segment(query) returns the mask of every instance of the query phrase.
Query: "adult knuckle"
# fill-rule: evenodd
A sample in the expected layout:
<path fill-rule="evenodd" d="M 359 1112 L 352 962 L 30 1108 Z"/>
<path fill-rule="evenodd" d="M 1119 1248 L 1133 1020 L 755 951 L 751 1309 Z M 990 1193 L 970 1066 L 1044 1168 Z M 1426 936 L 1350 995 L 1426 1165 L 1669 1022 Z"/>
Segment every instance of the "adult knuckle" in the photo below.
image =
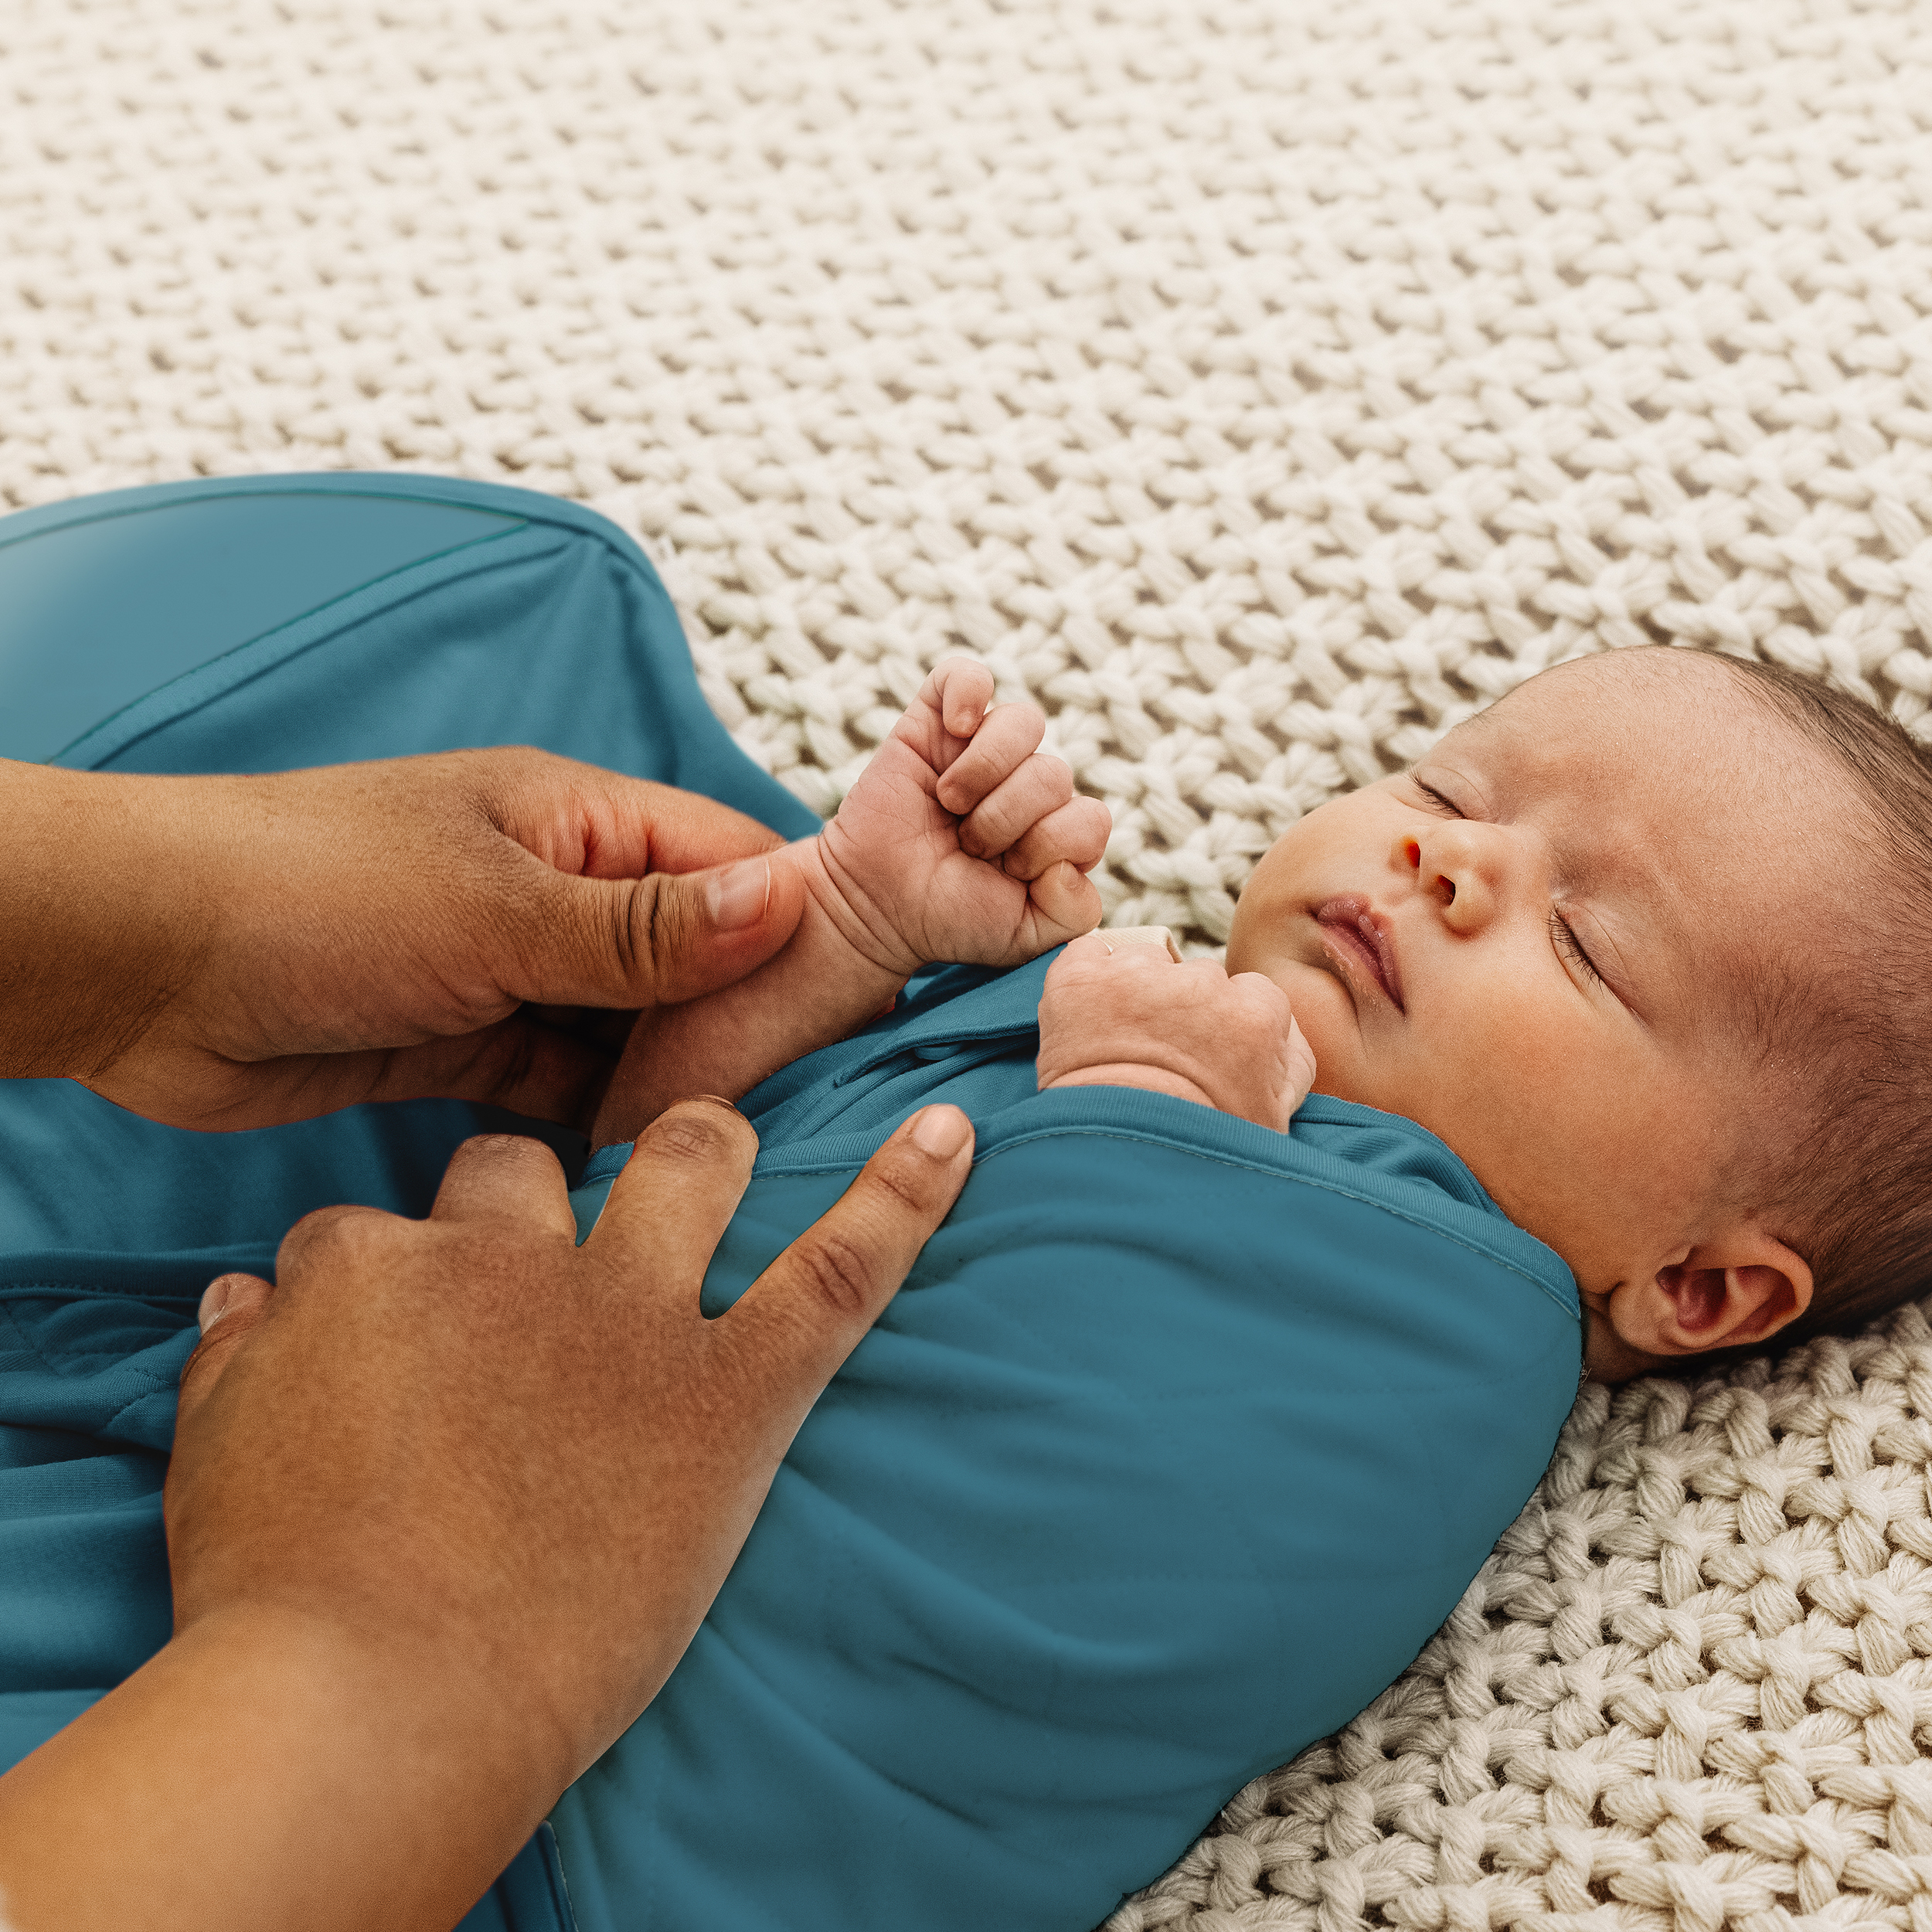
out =
<path fill-rule="evenodd" d="M 339 1241 L 343 1236 L 345 1224 L 353 1219 L 355 1210 L 342 1207 L 330 1207 L 310 1211 L 287 1230 L 281 1245 L 284 1254 L 292 1250 L 304 1252 Z"/>
<path fill-rule="evenodd" d="M 937 1192 L 936 1164 L 923 1158 L 895 1158 L 880 1161 L 866 1177 L 867 1189 L 879 1199 L 879 1205 L 893 1219 L 923 1216 L 929 1213 Z"/>
<path fill-rule="evenodd" d="M 693 1103 L 672 1107 L 651 1124 L 643 1138 L 651 1156 L 693 1166 L 706 1167 L 719 1164 L 731 1158 L 740 1141 L 740 1123 L 723 1110 L 709 1104 Z"/>
<path fill-rule="evenodd" d="M 519 1165 L 545 1166 L 555 1164 L 556 1157 L 550 1147 L 529 1134 L 499 1133 L 473 1137 L 461 1145 L 457 1157 L 487 1168 Z"/>
<path fill-rule="evenodd" d="M 290 1229 L 280 1243 L 277 1257 L 278 1274 L 317 1264 L 339 1268 L 351 1264 L 378 1246 L 391 1216 L 365 1207 L 344 1206 L 314 1210 Z"/>
<path fill-rule="evenodd" d="M 652 881 L 633 883 L 629 889 L 611 895 L 607 903 L 611 929 L 607 935 L 608 948 L 626 982 L 634 981 L 640 958 L 650 959 L 657 894 Z"/>
<path fill-rule="evenodd" d="M 794 1263 L 805 1291 L 842 1318 L 862 1315 L 869 1308 L 874 1276 L 869 1256 L 859 1243 L 836 1227 L 819 1230 L 794 1252 Z"/>
<path fill-rule="evenodd" d="M 641 929 L 634 930 L 630 965 L 641 964 L 650 970 L 655 980 L 661 980 L 668 968 L 692 951 L 698 938 L 696 898 L 689 889 L 659 879 L 655 890 L 633 898 L 648 897 Z M 638 923 L 634 911 L 634 928 Z"/>
<path fill-rule="evenodd" d="M 529 1143 L 528 1137 L 501 1131 L 472 1135 L 461 1143 L 451 1158 L 451 1165 L 457 1162 L 488 1162 L 517 1156 Z"/>

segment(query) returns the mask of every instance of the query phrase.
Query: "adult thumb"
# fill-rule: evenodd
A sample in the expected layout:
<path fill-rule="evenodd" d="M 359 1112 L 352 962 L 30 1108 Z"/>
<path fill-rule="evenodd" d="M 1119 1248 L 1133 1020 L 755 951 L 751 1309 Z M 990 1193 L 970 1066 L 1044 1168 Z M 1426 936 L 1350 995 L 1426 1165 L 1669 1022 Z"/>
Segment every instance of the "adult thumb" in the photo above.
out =
<path fill-rule="evenodd" d="M 266 1311 L 274 1288 L 267 1280 L 243 1274 L 231 1274 L 216 1278 L 204 1292 L 198 1313 L 202 1338 L 183 1368 L 179 1387 L 177 1434 L 210 1395 L 229 1362 Z"/>
<path fill-rule="evenodd" d="M 638 1009 L 685 1001 L 738 981 L 776 954 L 791 937 L 804 910 L 805 889 L 801 873 L 782 849 L 689 873 L 653 872 L 639 879 L 560 879 L 557 887 L 569 897 L 580 939 L 572 985 L 551 985 L 532 995 L 541 1002 Z M 570 968 L 560 949 L 555 961 L 560 976 Z"/>

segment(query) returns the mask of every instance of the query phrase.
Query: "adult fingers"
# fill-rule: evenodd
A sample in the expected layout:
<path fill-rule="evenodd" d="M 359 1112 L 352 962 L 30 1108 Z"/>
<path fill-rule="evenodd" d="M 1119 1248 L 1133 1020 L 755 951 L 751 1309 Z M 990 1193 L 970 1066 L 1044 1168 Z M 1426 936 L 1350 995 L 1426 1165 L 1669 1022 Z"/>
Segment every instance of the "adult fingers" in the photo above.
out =
<path fill-rule="evenodd" d="M 425 1097 L 460 1098 L 498 1105 L 521 1114 L 586 1129 L 594 1118 L 621 1049 L 591 1036 L 590 1030 L 547 1024 L 536 1010 L 525 1007 L 509 1017 L 468 1034 L 436 1039 L 406 1047 L 310 1056 L 288 1063 L 281 1080 L 265 1066 L 259 1085 L 264 1097 L 280 1102 L 270 1120 L 293 1120 L 355 1103 Z"/>
<path fill-rule="evenodd" d="M 680 1287 L 688 1284 L 694 1293 L 748 1182 L 758 1147 L 756 1131 L 734 1106 L 713 1096 L 675 1103 L 645 1128 L 614 1185 L 587 1247 L 600 1259 L 611 1258 L 622 1267 L 633 1254 L 648 1257 L 652 1272 Z"/>
<path fill-rule="evenodd" d="M 614 865 L 600 868 L 599 876 L 632 876 L 646 870 L 682 875 L 777 851 L 787 842 L 783 836 L 748 815 L 697 794 L 640 781 L 636 782 L 648 793 L 649 852 L 648 866 Z"/>
<path fill-rule="evenodd" d="M 526 950 L 530 964 L 522 997 L 540 1003 L 637 1008 L 682 1002 L 736 981 L 775 954 L 791 936 L 804 910 L 805 887 L 796 866 L 760 855 L 697 872 L 617 879 L 547 875 L 535 930 L 542 940 Z"/>
<path fill-rule="evenodd" d="M 539 1004 L 636 1008 L 687 998 L 733 982 L 771 956 L 788 938 L 804 906 L 803 883 L 766 862 L 784 842 L 748 816 L 690 793 L 527 750 L 485 753 L 478 801 L 492 826 L 522 850 L 495 874 L 495 912 L 505 934 L 502 985 L 519 1000 Z"/>
<path fill-rule="evenodd" d="M 496 828 L 546 864 L 569 875 L 604 879 L 634 879 L 653 872 L 688 872 L 770 852 L 785 842 L 750 816 L 696 794 L 522 748 L 465 754 L 478 760 L 483 774 L 481 804 Z"/>
<path fill-rule="evenodd" d="M 576 1225 L 563 1169 L 556 1154 L 547 1145 L 526 1135 L 499 1134 L 474 1137 L 461 1145 L 450 1160 L 430 1213 L 431 1220 L 451 1223 L 509 1219 L 575 1240 Z"/>
<path fill-rule="evenodd" d="M 623 1040 L 635 1015 L 610 1009 L 589 1009 L 596 1015 L 566 1026 L 546 1019 L 540 1010 L 528 1007 L 474 1035 L 425 1043 L 388 1053 L 378 1088 L 364 1097 L 381 1099 L 430 1097 L 465 1099 L 501 1106 L 516 1113 L 589 1131 L 622 1052 Z M 586 1014 L 587 1009 L 547 1009 L 551 1014 Z"/>
<path fill-rule="evenodd" d="M 526 1009 L 472 1032 L 402 1046 L 308 1054 L 243 1064 L 193 1046 L 158 1053 L 87 1083 L 117 1104 L 165 1124 L 207 1132 L 295 1122 L 361 1103 L 434 1097 L 464 1099 L 502 1105 L 519 1113 L 587 1129 L 594 1117 L 621 1049 L 543 1022 Z"/>
<path fill-rule="evenodd" d="M 957 1107 L 935 1104 L 911 1117 L 877 1151 L 838 1201 L 774 1262 L 716 1326 L 719 1344 L 733 1355 L 733 1385 L 760 1387 L 768 1393 L 767 1417 L 789 1438 L 811 1404 L 895 1294 L 927 1241 L 949 1212 L 970 1172 L 974 1138 L 971 1121 Z"/>
<path fill-rule="evenodd" d="M 1111 812 L 1099 799 L 1073 796 L 1022 832 L 1002 859 L 1002 868 L 1011 876 L 1023 879 L 1036 878 L 1053 864 L 1064 860 L 1086 872 L 1104 856 L 1112 827 Z"/>
<path fill-rule="evenodd" d="M 178 1434 L 209 1396 L 235 1351 L 244 1342 L 266 1311 L 274 1291 L 270 1283 L 260 1277 L 239 1273 L 218 1277 L 205 1291 L 198 1313 L 202 1338 L 182 1371 L 177 1415 Z"/>

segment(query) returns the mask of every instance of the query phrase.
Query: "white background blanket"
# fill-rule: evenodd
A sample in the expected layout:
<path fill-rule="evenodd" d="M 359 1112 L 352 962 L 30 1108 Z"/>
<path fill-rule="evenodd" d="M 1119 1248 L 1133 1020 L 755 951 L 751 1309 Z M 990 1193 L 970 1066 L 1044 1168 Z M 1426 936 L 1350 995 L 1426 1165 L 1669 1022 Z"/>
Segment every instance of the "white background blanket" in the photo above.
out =
<path fill-rule="evenodd" d="M 141 481 L 267 470 L 400 468 L 507 480 L 588 502 L 641 537 L 681 603 L 709 697 L 744 744 L 815 806 L 828 810 L 935 655 L 968 647 L 1049 710 L 1056 746 L 1117 817 L 1104 886 L 1114 923 L 1168 923 L 1210 948 L 1255 856 L 1303 810 L 1408 760 L 1447 724 L 1563 655 L 1655 638 L 1766 655 L 1932 721 L 1932 9 L 1900 0 L 5 0 L 0 26 L 0 504 L 15 508 Z M 1703 1386 L 1587 1390 L 1546 1485 L 1417 1668 L 1342 1736 L 1245 1792 L 1178 1870 L 1121 1911 L 1117 1927 L 1774 1930 L 1876 1921 L 1932 1932 L 1932 1334 L 1914 1309 L 1872 1338 L 1825 1342 Z"/>

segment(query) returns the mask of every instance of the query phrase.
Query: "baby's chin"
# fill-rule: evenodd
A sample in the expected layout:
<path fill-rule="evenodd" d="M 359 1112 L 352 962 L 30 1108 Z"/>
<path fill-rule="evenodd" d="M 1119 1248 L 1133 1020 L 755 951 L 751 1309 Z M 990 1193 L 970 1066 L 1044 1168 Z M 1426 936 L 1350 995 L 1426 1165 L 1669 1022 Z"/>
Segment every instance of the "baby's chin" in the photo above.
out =
<path fill-rule="evenodd" d="M 1332 967 L 1295 957 L 1281 945 L 1279 931 L 1270 932 L 1260 920 L 1245 927 L 1239 903 L 1226 953 L 1228 973 L 1259 972 L 1285 992 L 1297 1022 L 1315 1059 L 1316 1071 L 1311 1092 L 1406 1115 L 1398 1069 L 1376 1063 L 1373 1042 L 1358 1017 L 1355 996 Z"/>

